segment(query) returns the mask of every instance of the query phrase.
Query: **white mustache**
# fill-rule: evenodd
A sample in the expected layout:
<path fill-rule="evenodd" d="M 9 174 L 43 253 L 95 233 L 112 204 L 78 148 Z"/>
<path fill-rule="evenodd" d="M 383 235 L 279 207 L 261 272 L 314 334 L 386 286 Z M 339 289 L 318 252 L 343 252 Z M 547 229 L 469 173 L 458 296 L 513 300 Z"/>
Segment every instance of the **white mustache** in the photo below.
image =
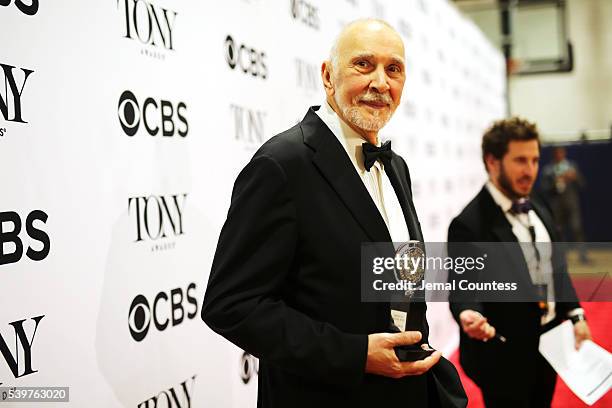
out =
<path fill-rule="evenodd" d="M 359 97 L 359 101 L 366 102 L 372 102 L 389 104 L 389 106 L 392 102 L 392 98 L 387 92 L 386 94 L 382 94 L 374 92 L 367 92 Z"/>

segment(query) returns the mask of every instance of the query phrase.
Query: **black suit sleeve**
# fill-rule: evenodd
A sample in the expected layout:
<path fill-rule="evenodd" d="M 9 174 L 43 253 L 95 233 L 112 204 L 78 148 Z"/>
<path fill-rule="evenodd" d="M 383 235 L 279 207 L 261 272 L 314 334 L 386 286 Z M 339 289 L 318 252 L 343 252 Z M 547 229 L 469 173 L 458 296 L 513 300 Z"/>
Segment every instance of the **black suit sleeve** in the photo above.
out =
<path fill-rule="evenodd" d="M 467 249 L 468 245 L 466 243 L 477 241 L 475 232 L 456 217 L 450 224 L 448 232 L 448 252 L 451 257 L 469 256 L 475 258 L 475 254 L 468 254 L 464 253 Z M 450 293 L 449 297 L 449 305 L 452 313 L 456 321 L 460 322 L 459 316 L 462 311 L 469 309 L 483 313 L 483 304 L 475 299 L 467 300 L 470 296 L 465 292 Z M 449 281 L 461 276 L 461 278 L 467 278 L 468 276 L 458 275 L 449 270 Z M 465 243 L 456 247 L 451 244 L 455 242 Z M 463 253 L 456 253 L 459 249 Z"/>
<path fill-rule="evenodd" d="M 367 354 L 368 339 L 366 335 L 348 334 L 327 323 L 314 320 L 307 315 L 287 305 L 282 296 L 286 292 L 295 259 L 298 236 L 295 205 L 290 196 L 287 177 L 280 164 L 271 157 L 259 155 L 253 158 L 240 174 L 235 184 L 228 216 L 221 232 L 202 309 L 202 318 L 213 330 L 238 346 L 258 357 L 291 373 L 318 381 L 345 386 L 358 386 L 363 379 Z"/>
<path fill-rule="evenodd" d="M 557 316 L 562 319 L 566 319 L 569 312 L 577 308 L 581 307 L 574 287 L 568 271 L 566 256 L 565 252 L 562 249 L 561 245 L 557 245 L 554 249 L 553 263 L 554 267 L 555 291 L 555 298 L 560 300 L 555 305 Z"/>

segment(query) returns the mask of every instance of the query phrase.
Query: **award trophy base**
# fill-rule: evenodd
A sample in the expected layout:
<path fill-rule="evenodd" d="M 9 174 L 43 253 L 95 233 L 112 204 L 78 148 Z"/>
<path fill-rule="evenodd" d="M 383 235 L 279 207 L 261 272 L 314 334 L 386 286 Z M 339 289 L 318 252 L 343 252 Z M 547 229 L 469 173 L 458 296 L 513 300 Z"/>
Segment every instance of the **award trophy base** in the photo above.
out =
<path fill-rule="evenodd" d="M 417 345 L 411 346 L 399 346 L 394 348 L 396 355 L 400 361 L 405 362 L 412 362 L 424 359 L 432 354 L 435 350 L 431 348 L 427 349 L 424 349 Z"/>
<path fill-rule="evenodd" d="M 433 353 L 435 350 L 424 343 L 411 345 L 399 346 L 394 348 L 396 355 L 400 361 L 404 362 L 407 361 L 416 361 L 424 359 Z M 389 331 L 392 333 L 399 333 L 405 331 L 405 326 L 406 322 L 401 320 L 395 321 L 393 316 L 400 318 L 408 313 L 396 309 L 392 310 L 392 314 Z M 398 309 L 403 307 L 405 310 L 409 310 L 408 305 L 399 305 Z M 401 329 L 397 326 L 401 326 Z"/>

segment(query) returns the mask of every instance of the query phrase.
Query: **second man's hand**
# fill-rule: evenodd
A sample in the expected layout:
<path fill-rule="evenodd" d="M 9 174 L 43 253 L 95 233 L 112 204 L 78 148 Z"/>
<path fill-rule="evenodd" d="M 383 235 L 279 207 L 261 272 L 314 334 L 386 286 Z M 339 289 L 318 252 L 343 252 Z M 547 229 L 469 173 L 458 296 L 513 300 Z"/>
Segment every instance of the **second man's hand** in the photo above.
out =
<path fill-rule="evenodd" d="M 412 362 L 404 362 L 400 361 L 395 353 L 394 347 L 415 344 L 419 342 L 422 336 L 420 332 L 414 331 L 409 331 L 398 333 L 382 333 L 370 334 L 368 337 L 368 352 L 365 372 L 395 378 L 400 378 L 409 375 L 419 375 L 426 372 L 439 361 L 441 354 L 438 350 L 425 359 Z"/>
<path fill-rule="evenodd" d="M 478 312 L 473 310 L 468 309 L 461 312 L 460 317 L 461 326 L 464 332 L 470 337 L 474 339 L 485 341 L 495 337 L 496 331 L 494 327 L 488 323 L 487 319 Z"/>

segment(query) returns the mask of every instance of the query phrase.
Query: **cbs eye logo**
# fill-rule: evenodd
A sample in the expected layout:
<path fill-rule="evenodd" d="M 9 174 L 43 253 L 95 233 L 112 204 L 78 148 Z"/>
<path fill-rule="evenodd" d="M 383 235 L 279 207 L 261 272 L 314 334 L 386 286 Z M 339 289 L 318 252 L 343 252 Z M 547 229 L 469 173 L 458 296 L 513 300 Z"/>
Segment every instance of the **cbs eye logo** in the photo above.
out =
<path fill-rule="evenodd" d="M 186 137 L 189 129 L 187 120 L 185 116 L 186 105 L 183 101 L 176 104 L 163 99 L 159 101 L 148 96 L 142 104 L 142 109 L 136 97 L 131 91 L 125 90 L 120 97 L 118 105 L 118 117 L 122 128 L 125 134 L 129 136 L 133 136 L 137 133 L 142 122 L 148 134 L 155 137 L 161 130 L 162 136 L 171 137 L 178 133 L 179 136 Z"/>
<path fill-rule="evenodd" d="M 250 74 L 255 77 L 266 79 L 268 75 L 268 70 L 265 61 L 266 56 L 264 52 L 243 44 L 237 44 L 229 34 L 225 40 L 225 58 L 228 65 L 232 70 L 236 69 L 238 67 L 244 74 Z"/>
<path fill-rule="evenodd" d="M 240 361 L 240 375 L 241 379 L 244 384 L 248 384 L 253 376 L 257 375 L 259 370 L 259 361 L 257 358 L 246 352 L 243 352 Z"/>
<path fill-rule="evenodd" d="M 306 25 L 316 30 L 320 29 L 320 21 L 317 8 L 311 4 L 304 0 L 291 0 L 290 3 L 291 14 L 294 19 L 300 21 Z"/>
<path fill-rule="evenodd" d="M 24 14 L 30 16 L 34 16 L 38 12 L 39 6 L 39 0 L 31 0 L 29 5 L 25 3 L 21 0 L 15 0 L 15 6 Z M 0 6 L 9 6 L 12 0 L 0 0 Z"/>
<path fill-rule="evenodd" d="M 181 324 L 186 319 L 194 319 L 197 314 L 198 308 L 198 303 L 194 293 L 196 287 L 196 283 L 190 283 L 186 289 L 178 288 L 173 289 L 168 293 L 164 291 L 158 293 L 151 304 L 144 295 L 140 294 L 135 297 L 131 303 L 128 315 L 128 325 L 131 336 L 136 342 L 142 341 L 147 335 L 152 325 L 157 331 L 161 332 Z"/>

